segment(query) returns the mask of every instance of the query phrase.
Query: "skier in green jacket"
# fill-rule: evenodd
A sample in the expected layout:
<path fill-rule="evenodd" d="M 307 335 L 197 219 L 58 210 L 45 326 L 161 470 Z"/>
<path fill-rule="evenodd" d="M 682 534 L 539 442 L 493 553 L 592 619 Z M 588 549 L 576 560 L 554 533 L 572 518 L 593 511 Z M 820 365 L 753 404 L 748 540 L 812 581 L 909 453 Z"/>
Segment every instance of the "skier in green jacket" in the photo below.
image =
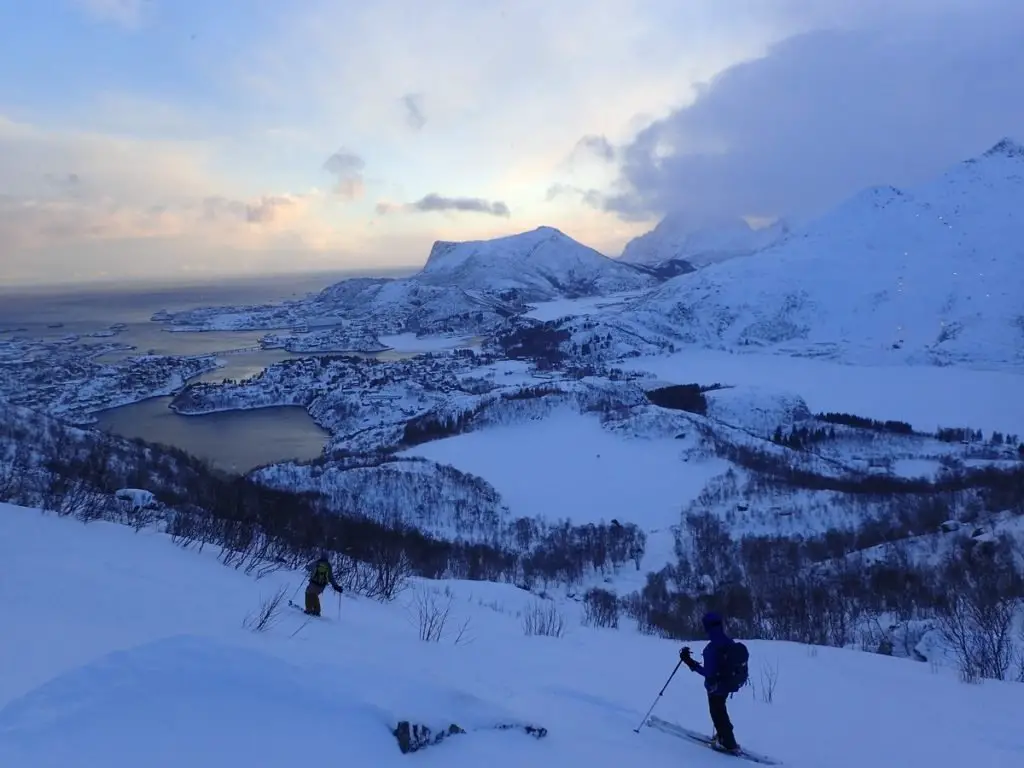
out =
<path fill-rule="evenodd" d="M 327 554 L 323 553 L 318 559 L 309 563 L 306 568 L 310 575 L 310 579 L 305 592 L 305 613 L 315 616 L 321 616 L 320 596 L 329 583 L 337 593 L 342 593 L 342 589 L 337 583 Z"/>

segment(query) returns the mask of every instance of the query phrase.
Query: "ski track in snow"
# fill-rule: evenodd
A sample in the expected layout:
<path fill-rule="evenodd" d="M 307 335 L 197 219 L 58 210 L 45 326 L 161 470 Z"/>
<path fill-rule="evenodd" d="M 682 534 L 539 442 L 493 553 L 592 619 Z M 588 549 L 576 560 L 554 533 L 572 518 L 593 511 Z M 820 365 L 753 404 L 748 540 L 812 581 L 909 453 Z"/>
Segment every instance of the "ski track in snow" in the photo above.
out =
<path fill-rule="evenodd" d="M 296 593 L 303 582 L 297 573 L 276 573 L 258 581 L 218 563 L 211 548 L 201 553 L 176 548 L 165 536 L 105 523 L 84 523 L 0 504 L 0 605 L 5 621 L 0 653 L 8 663 L 0 680 L 0 765 L 31 768 L 277 766 L 310 760 L 369 766 L 443 765 L 452 768 L 564 765 L 715 768 L 730 759 L 650 729 L 633 733 L 677 661 L 678 643 L 639 635 L 630 629 L 594 630 L 579 626 L 576 603 L 562 603 L 570 627 L 564 638 L 524 637 L 518 612 L 536 598 L 508 585 L 462 582 L 434 583 L 414 588 L 450 591 L 453 626 L 470 618 L 469 643 L 454 644 L 454 630 L 437 644 L 418 641 L 411 590 L 391 604 L 325 595 L 324 611 L 333 621 L 320 623 L 286 609 L 271 630 L 259 635 L 240 628 L 241 620 L 281 585 Z M 746 689 L 730 701 L 740 743 L 796 768 L 858 768 L 879 763 L 943 768 L 1020 766 L 1024 756 L 1019 714 L 1024 708 L 1024 685 L 1008 683 L 960 684 L 951 670 L 889 657 L 823 647 L 815 656 L 798 644 L 750 642 L 754 684 L 764 664 L 778 666 L 779 684 L 771 706 Z M 710 728 L 700 679 L 681 670 L 658 703 L 655 714 L 699 731 Z M 389 731 L 402 718 L 440 728 L 454 722 L 469 731 L 414 755 L 402 755 Z M 494 730 L 498 723 L 542 725 L 549 734 L 539 741 L 517 730 Z"/>

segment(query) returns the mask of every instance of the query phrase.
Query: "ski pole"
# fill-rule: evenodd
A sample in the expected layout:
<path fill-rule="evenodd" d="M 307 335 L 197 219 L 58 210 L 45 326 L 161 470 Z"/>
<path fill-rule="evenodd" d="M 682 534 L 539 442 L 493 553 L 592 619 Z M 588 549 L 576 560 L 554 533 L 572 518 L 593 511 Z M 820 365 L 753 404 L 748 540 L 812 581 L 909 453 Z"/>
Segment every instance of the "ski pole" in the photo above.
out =
<path fill-rule="evenodd" d="M 633 731 L 638 734 L 653 711 L 655 707 L 667 688 L 669 684 L 683 662 L 681 658 L 658 695 L 655 699 L 640 725 Z"/>

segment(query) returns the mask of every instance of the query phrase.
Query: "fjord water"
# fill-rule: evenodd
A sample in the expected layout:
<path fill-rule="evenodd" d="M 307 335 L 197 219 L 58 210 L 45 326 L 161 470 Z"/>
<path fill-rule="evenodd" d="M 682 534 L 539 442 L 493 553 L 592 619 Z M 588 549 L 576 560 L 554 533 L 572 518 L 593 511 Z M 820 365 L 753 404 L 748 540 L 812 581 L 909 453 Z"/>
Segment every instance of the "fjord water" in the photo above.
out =
<path fill-rule="evenodd" d="M 224 280 L 198 285 L 135 285 L 6 291 L 0 297 L 0 341 L 15 338 L 55 339 L 103 332 L 115 324 L 124 324 L 124 329 L 112 336 L 85 341 L 127 343 L 138 348 L 131 352 L 116 352 L 97 358 L 102 362 L 112 362 L 128 354 L 195 355 L 256 346 L 264 331 L 182 333 L 165 331 L 164 326 L 149 319 L 160 310 L 178 311 L 205 306 L 258 304 L 301 298 L 351 274 L 318 275 Z M 206 459 L 223 469 L 243 472 L 261 464 L 292 459 L 309 459 L 319 455 L 329 436 L 302 408 L 288 407 L 187 416 L 177 414 L 168 408 L 171 398 L 157 397 L 97 413 L 97 427 L 120 435 L 178 447 Z M 296 356 L 283 350 L 262 350 L 224 356 L 225 366 L 202 375 L 195 380 L 216 382 L 256 375 L 266 366 Z"/>

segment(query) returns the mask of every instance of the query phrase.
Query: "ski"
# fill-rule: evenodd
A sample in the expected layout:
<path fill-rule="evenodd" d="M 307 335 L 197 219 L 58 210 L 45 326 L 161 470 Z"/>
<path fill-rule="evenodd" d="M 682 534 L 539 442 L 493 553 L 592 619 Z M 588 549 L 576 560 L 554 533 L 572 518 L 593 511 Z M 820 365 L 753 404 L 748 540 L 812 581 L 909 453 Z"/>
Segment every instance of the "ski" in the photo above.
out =
<path fill-rule="evenodd" d="M 297 610 L 307 617 L 319 619 L 326 620 L 323 616 L 314 616 L 306 612 L 304 607 L 290 600 L 288 602 L 289 607 L 293 608 Z"/>
<path fill-rule="evenodd" d="M 650 727 L 665 733 L 689 740 L 715 750 L 720 753 L 764 765 L 782 765 L 782 763 L 769 757 L 741 748 L 739 752 L 731 752 L 719 747 L 710 737 L 651 715 L 645 723 Z"/>

